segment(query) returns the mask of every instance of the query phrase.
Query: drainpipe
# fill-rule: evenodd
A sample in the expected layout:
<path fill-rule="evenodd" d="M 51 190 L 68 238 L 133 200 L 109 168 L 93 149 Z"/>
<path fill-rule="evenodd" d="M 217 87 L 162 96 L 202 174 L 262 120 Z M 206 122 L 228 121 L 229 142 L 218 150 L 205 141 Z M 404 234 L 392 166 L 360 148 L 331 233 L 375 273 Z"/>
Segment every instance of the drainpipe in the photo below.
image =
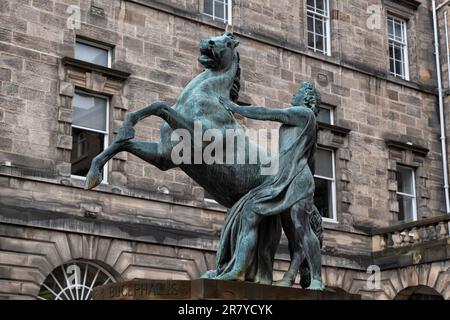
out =
<path fill-rule="evenodd" d="M 234 1 L 230 0 L 228 2 L 227 12 L 228 16 L 228 24 L 231 28 L 233 25 L 232 17 L 233 9 L 233 2 Z"/>
<path fill-rule="evenodd" d="M 444 14 L 445 24 L 446 50 L 447 63 L 448 69 L 450 66 L 450 57 L 449 46 L 449 42 L 448 23 L 448 13 L 446 10 Z M 448 83 L 447 87 L 450 91 L 450 76 L 449 69 L 447 77 L 448 79 Z"/>
<path fill-rule="evenodd" d="M 436 0 L 432 0 L 433 19 L 434 37 L 435 54 L 436 62 L 436 66 L 438 86 L 439 111 L 441 136 L 440 138 L 441 142 L 444 182 L 444 192 L 445 196 L 446 210 L 447 214 L 450 214 L 449 184 L 448 175 L 448 161 L 446 143 L 445 128 L 445 124 L 443 94 L 441 74 L 440 58 L 439 47 L 438 30 L 437 15 Z M 438 9 L 442 8 L 448 1 L 440 5 Z"/>

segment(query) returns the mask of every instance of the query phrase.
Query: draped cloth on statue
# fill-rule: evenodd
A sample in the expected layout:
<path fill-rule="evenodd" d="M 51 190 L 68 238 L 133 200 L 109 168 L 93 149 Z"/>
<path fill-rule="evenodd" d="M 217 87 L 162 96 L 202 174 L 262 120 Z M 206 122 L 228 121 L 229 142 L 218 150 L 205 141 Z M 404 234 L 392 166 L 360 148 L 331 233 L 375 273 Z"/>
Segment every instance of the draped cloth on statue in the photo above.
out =
<path fill-rule="evenodd" d="M 237 244 L 240 239 L 241 220 L 244 212 L 252 210 L 259 215 L 263 216 L 258 229 L 258 242 L 257 251 L 246 275 L 246 280 L 266 284 L 272 284 L 273 262 L 281 235 L 281 225 L 280 214 L 288 211 L 296 203 L 303 200 L 310 202 L 312 211 L 314 191 L 314 177 L 308 164 L 313 163 L 313 158 L 316 146 L 316 136 L 317 132 L 315 115 L 311 109 L 304 107 L 298 107 L 307 119 L 304 127 L 283 124 L 279 131 L 279 169 L 277 173 L 270 176 L 265 182 L 251 190 L 238 201 L 229 211 L 222 229 L 218 248 L 216 266 L 216 277 L 233 270 Z"/>

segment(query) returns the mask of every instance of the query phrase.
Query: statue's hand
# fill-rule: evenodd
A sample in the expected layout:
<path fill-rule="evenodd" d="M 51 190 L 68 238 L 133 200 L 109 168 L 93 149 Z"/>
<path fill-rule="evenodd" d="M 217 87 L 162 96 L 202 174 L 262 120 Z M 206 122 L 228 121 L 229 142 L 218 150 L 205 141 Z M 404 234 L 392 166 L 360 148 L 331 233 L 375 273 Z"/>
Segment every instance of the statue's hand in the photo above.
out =
<path fill-rule="evenodd" d="M 219 97 L 219 101 L 225 108 L 227 110 L 232 113 L 234 113 L 234 103 L 230 101 L 230 100 L 223 97 Z"/>

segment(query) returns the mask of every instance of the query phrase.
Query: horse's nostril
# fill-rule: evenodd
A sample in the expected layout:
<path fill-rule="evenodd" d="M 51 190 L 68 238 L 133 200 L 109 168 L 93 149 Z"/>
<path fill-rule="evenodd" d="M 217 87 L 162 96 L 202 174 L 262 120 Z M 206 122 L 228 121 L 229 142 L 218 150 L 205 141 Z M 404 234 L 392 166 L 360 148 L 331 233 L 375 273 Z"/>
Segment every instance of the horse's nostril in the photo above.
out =
<path fill-rule="evenodd" d="M 213 45 L 216 43 L 212 40 L 209 40 L 208 44 L 209 42 L 209 45 Z"/>

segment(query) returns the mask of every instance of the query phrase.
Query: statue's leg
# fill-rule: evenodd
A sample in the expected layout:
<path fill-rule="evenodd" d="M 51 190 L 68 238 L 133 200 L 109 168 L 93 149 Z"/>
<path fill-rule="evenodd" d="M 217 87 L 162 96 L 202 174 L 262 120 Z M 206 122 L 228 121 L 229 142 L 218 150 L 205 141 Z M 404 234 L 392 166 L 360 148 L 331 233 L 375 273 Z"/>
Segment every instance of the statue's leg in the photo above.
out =
<path fill-rule="evenodd" d="M 113 143 L 101 153 L 95 157 L 92 161 L 90 169 L 86 177 L 85 187 L 88 189 L 92 189 L 101 183 L 103 166 L 113 157 L 118 153 L 124 151 L 129 152 L 150 163 L 162 170 L 167 170 L 175 166 L 165 152 L 161 142 L 147 142 L 131 140 L 132 141 L 115 142 Z"/>
<path fill-rule="evenodd" d="M 299 270 L 301 264 L 305 257 L 302 248 L 301 244 L 301 240 L 296 233 L 295 227 L 291 217 L 290 210 L 281 214 L 282 226 L 288 240 L 288 242 L 291 260 L 288 270 L 284 275 L 282 279 L 274 283 L 275 285 L 280 286 L 292 287 L 294 283 Z"/>
<path fill-rule="evenodd" d="M 157 101 L 147 106 L 136 111 L 127 113 L 122 127 L 119 131 L 116 137 L 115 142 L 122 142 L 130 140 L 134 138 L 135 132 L 133 127 L 141 120 L 155 114 L 159 109 L 166 108 L 170 108 L 165 102 Z"/>
<path fill-rule="evenodd" d="M 157 116 L 161 118 L 166 121 L 173 130 L 180 129 L 185 129 L 189 131 L 193 140 L 194 134 L 194 124 L 185 119 L 182 115 L 172 108 L 163 102 L 157 101 L 148 106 L 137 111 L 133 112 L 127 114 L 124 121 L 123 126 L 119 131 L 115 141 L 120 142 L 131 140 L 134 136 L 135 132 L 133 127 L 136 123 L 145 118 L 152 115 Z"/>
<path fill-rule="evenodd" d="M 256 250 L 258 241 L 258 225 L 262 218 L 262 217 L 252 210 L 246 210 L 244 209 L 242 214 L 241 223 L 241 228 L 238 237 L 235 252 L 235 260 L 232 269 L 228 272 L 215 278 L 219 280 L 231 280 L 244 281 L 245 279 L 246 272 L 250 265 L 254 260 Z"/>
<path fill-rule="evenodd" d="M 323 290 L 324 288 L 321 277 L 321 260 L 320 243 L 318 239 L 311 228 L 309 216 L 312 212 L 312 205 L 307 201 L 300 201 L 291 208 L 291 217 L 295 227 L 296 233 L 304 250 L 304 252 L 309 268 L 311 275 L 311 283 L 308 289 L 319 290 Z"/>

